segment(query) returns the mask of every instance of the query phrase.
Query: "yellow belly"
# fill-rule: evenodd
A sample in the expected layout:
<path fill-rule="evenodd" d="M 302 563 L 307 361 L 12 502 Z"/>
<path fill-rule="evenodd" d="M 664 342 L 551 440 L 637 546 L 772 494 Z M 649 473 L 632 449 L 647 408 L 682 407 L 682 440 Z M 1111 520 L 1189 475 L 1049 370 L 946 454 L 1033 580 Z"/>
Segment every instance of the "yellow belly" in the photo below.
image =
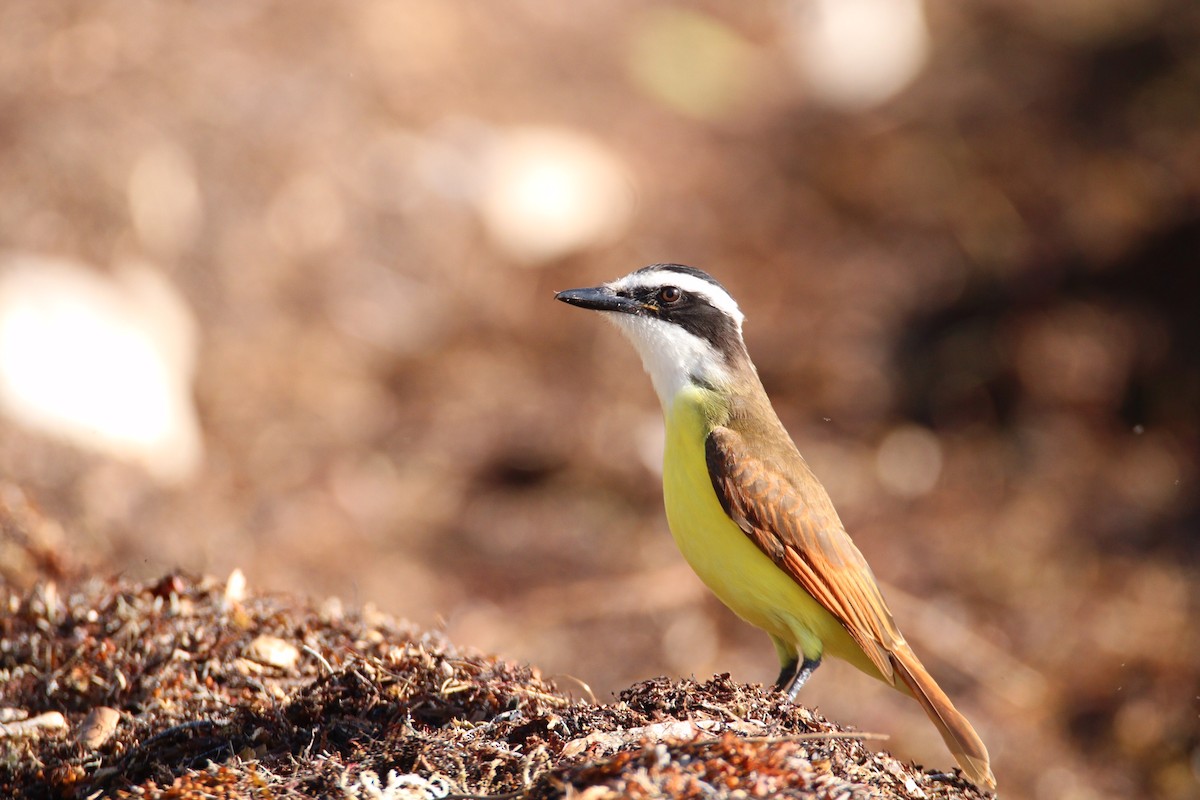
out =
<path fill-rule="evenodd" d="M 727 516 L 716 495 L 707 470 L 704 443 L 708 428 L 705 420 L 702 390 L 684 389 L 667 412 L 664 464 L 664 500 L 671 533 L 686 561 L 718 598 L 741 618 L 765 631 L 779 643 L 786 643 L 807 659 L 817 659 L 827 651 L 878 677 L 878 672 L 837 620 L 758 548 L 751 539 Z"/>

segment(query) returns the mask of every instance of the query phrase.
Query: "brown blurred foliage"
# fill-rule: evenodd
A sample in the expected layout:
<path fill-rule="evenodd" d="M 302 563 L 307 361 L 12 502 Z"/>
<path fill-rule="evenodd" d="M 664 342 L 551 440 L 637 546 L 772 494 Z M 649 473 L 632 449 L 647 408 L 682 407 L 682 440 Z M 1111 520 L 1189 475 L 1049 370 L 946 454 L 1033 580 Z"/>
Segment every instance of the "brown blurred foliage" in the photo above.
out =
<path fill-rule="evenodd" d="M 1002 787 L 1027 797 L 1195 796 L 1200 765 L 1200 492 L 1200 48 L 1200 7 L 1191 1 L 929 4 L 930 59 L 912 85 L 883 105 L 853 113 L 822 107 L 795 74 L 786 27 L 801 24 L 775 4 L 688 4 L 740 52 L 732 91 L 699 114 L 676 109 L 642 83 L 632 63 L 653 12 L 636 3 L 150 2 L 6 3 L 0 11 L 0 221 L 4 248 L 83 259 L 103 271 L 132 257 L 151 261 L 177 286 L 199 321 L 200 344 L 195 393 L 207 451 L 202 472 L 182 485 L 162 487 L 136 468 L 0 423 L 4 577 L 19 584 L 65 567 L 152 576 L 174 566 L 223 574 L 240 566 L 257 585 L 370 602 L 423 624 L 441 622 L 456 641 L 520 658 L 589 683 L 601 696 L 650 675 L 727 672 L 744 681 L 774 677 L 773 649 L 710 598 L 675 554 L 662 515 L 656 466 L 661 424 L 649 384 L 629 347 L 595 319 L 552 302 L 552 290 L 601 282 L 653 261 L 687 262 L 717 274 L 748 312 L 747 342 L 778 409 L 884 583 L 902 629 L 990 745 Z M 636 189 L 636 213 L 615 240 L 529 263 L 498 246 L 477 205 L 481 143 L 524 124 L 555 125 L 591 136 L 621 160 Z M 917 705 L 838 665 L 826 665 L 801 698 L 843 722 L 892 734 L 890 749 L 935 764 L 949 761 Z"/>

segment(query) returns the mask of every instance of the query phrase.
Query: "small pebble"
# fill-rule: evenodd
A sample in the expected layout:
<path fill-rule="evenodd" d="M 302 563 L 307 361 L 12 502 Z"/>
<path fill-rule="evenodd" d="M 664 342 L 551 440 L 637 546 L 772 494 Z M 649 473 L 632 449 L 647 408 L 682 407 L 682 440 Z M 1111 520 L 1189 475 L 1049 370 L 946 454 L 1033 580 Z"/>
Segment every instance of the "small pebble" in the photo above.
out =
<path fill-rule="evenodd" d="M 96 750 L 111 738 L 115 733 L 120 720 L 120 712 L 110 707 L 100 706 L 91 710 L 83 722 L 77 734 L 77 740 L 86 748 L 90 750 Z"/>
<path fill-rule="evenodd" d="M 260 635 L 250 643 L 245 652 L 246 657 L 258 663 L 283 669 L 291 669 L 296 663 L 300 654 L 298 648 L 283 639 L 268 635 Z"/>

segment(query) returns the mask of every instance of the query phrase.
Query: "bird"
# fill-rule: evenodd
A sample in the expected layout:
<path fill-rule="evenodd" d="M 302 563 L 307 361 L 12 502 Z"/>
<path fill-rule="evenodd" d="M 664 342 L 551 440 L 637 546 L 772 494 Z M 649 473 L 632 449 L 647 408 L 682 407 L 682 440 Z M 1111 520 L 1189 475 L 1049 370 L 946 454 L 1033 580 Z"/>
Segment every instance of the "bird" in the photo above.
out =
<path fill-rule="evenodd" d="M 573 306 L 600 312 L 629 339 L 639 354 L 664 411 L 663 496 L 669 528 L 681 554 L 710 590 L 738 616 L 768 633 L 782 665 L 775 685 L 791 702 L 828 653 L 916 699 L 933 722 L 966 777 L 981 788 L 995 790 L 996 783 L 985 744 L 919 660 L 897 626 L 868 563 L 849 536 L 826 490 L 803 458 L 773 408 L 743 341 L 743 314 L 734 298 L 715 278 L 695 267 L 666 263 L 649 265 L 602 285 L 558 292 L 556 299 Z"/>

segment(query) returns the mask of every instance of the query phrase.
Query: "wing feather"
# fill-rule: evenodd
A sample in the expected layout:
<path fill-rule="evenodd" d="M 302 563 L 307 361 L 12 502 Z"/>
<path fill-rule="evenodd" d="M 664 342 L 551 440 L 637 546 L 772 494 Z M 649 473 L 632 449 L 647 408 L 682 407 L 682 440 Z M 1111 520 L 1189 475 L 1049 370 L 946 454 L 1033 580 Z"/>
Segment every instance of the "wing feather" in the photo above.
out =
<path fill-rule="evenodd" d="M 993 791 L 996 785 L 987 750 L 969 722 L 962 716 L 921 664 L 896 627 L 867 562 L 844 529 L 829 497 L 781 428 L 756 438 L 755 456 L 733 428 L 717 426 L 706 439 L 706 455 L 711 482 L 724 509 L 754 543 L 835 617 L 889 683 L 906 687 L 921 704 L 970 780 Z"/>
<path fill-rule="evenodd" d="M 750 454 L 741 435 L 728 427 L 715 427 L 705 442 L 710 478 L 724 509 L 761 551 L 771 558 L 836 618 L 889 682 L 895 683 L 894 669 L 888 652 L 903 639 L 883 599 L 868 564 L 845 531 L 829 497 L 794 448 L 789 448 L 794 460 L 785 467 L 778 461 L 790 454 L 777 448 L 765 458 Z"/>

